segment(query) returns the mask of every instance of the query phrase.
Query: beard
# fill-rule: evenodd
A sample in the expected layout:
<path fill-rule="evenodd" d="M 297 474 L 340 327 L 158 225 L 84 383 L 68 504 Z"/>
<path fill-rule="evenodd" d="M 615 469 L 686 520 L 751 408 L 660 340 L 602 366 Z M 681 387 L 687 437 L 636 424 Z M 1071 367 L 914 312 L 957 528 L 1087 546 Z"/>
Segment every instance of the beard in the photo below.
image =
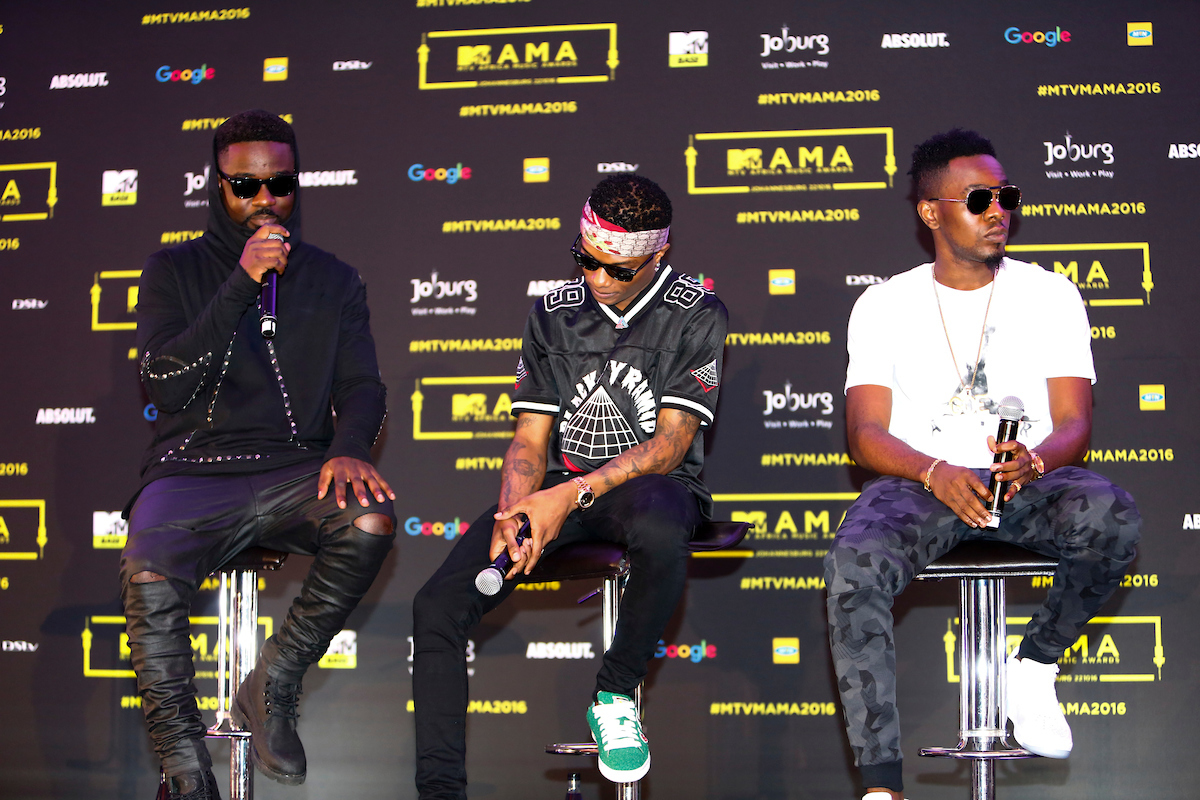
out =
<path fill-rule="evenodd" d="M 1001 248 L 997 251 L 988 255 L 982 260 L 985 265 L 994 272 L 998 267 L 1005 256 L 1004 248 Z"/>

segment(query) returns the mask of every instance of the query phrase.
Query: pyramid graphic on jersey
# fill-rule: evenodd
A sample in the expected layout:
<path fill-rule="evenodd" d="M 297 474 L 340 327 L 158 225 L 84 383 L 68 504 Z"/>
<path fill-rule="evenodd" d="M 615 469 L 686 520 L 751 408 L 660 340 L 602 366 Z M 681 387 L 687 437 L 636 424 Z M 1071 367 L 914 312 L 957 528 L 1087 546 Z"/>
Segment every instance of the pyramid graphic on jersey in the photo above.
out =
<path fill-rule="evenodd" d="M 592 461 L 601 461 L 613 458 L 638 443 L 635 434 L 604 388 L 600 386 L 569 420 L 562 436 L 561 449 L 563 453 L 577 456 Z"/>
<path fill-rule="evenodd" d="M 706 393 L 719 386 L 719 379 L 716 368 L 716 359 L 714 358 L 711 362 L 691 372 L 701 385 Z"/>

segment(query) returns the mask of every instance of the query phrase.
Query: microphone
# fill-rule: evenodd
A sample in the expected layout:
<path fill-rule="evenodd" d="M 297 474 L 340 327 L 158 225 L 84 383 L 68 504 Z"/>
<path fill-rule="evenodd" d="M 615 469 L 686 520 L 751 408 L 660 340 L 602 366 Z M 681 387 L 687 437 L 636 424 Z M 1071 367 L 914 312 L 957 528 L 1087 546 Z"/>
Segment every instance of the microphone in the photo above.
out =
<path fill-rule="evenodd" d="M 1007 396 L 1001 400 L 999 408 L 1000 421 L 996 439 L 998 444 L 1016 440 L 1020 420 L 1024 412 L 1024 406 L 1020 398 L 1013 396 Z M 990 514 L 990 520 L 985 524 L 987 528 L 995 529 L 999 527 L 1005 504 L 1004 497 L 1008 487 L 1008 482 L 999 482 L 997 473 L 993 473 L 989 485 L 989 490 L 994 498 L 987 503 L 987 509 Z M 1013 452 L 996 452 L 993 464 L 1007 463 L 1013 459 Z"/>
<path fill-rule="evenodd" d="M 278 275 L 273 269 L 264 274 L 261 292 L 261 303 L 262 313 L 260 317 L 260 327 L 261 335 L 267 339 L 273 339 L 276 333 L 277 321 L 276 313 L 277 281 Z M 277 233 L 271 233 L 265 238 L 283 241 L 284 237 Z"/>
<path fill-rule="evenodd" d="M 492 563 L 483 569 L 476 577 L 475 584 L 478 591 L 487 596 L 493 596 L 499 592 L 502 587 L 505 577 L 512 564 L 512 560 L 506 547 L 495 559 Z M 518 547 L 530 537 L 530 522 L 526 516 L 517 534 Z"/>

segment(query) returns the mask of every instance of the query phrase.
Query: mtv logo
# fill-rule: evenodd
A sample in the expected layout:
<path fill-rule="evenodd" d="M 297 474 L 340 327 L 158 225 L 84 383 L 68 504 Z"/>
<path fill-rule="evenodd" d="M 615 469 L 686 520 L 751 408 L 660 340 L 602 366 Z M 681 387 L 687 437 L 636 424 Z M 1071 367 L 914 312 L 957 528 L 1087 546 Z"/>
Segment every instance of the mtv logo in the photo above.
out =
<path fill-rule="evenodd" d="M 727 149 L 727 170 L 741 170 L 748 169 L 755 170 L 762 169 L 762 150 L 758 148 L 749 148 L 745 149 Z"/>
<path fill-rule="evenodd" d="M 107 512 L 103 511 L 93 511 L 93 549 L 122 549 L 125 545 L 128 532 L 128 522 L 123 519 L 120 511 Z"/>
<path fill-rule="evenodd" d="M 457 64 L 459 67 L 468 66 L 479 66 L 491 64 L 491 45 L 468 45 L 457 47 Z"/>
<path fill-rule="evenodd" d="M 333 637 L 327 650 L 325 655 L 357 655 L 357 636 L 356 631 L 350 630 L 342 630 Z"/>
<path fill-rule="evenodd" d="M 102 177 L 102 194 L 126 193 L 137 193 L 138 171 L 134 169 L 127 170 L 104 170 Z"/>
<path fill-rule="evenodd" d="M 758 511 L 742 512 L 736 511 L 731 513 L 731 520 L 735 522 L 746 522 L 751 523 L 751 532 L 756 533 L 767 533 L 767 516 L 765 511 Z"/>
<path fill-rule="evenodd" d="M 488 413 L 486 395 L 482 393 L 461 394 L 457 393 L 452 396 L 452 416 L 453 420 L 475 419 L 486 417 Z"/>
<path fill-rule="evenodd" d="M 708 31 L 692 31 L 690 32 L 669 32 L 668 51 L 670 55 L 701 54 L 708 54 Z"/>

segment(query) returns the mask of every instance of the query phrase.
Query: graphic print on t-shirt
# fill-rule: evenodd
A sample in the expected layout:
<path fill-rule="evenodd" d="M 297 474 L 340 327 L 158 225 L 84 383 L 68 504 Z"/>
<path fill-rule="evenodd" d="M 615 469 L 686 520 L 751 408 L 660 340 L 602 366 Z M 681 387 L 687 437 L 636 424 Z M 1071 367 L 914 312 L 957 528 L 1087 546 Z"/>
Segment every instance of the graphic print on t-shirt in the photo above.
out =
<path fill-rule="evenodd" d="M 699 368 L 690 371 L 691 373 L 701 385 L 706 394 L 713 389 L 719 387 L 719 379 L 717 373 L 717 366 L 715 357 L 712 361 Z"/>
<path fill-rule="evenodd" d="M 656 428 L 657 405 L 647 377 L 642 371 L 620 360 L 610 359 L 603 370 L 589 372 L 580 378 L 575 387 L 575 394 L 568 404 L 576 410 L 566 410 L 560 424 L 560 449 L 564 455 L 574 455 L 590 461 L 607 461 L 640 442 L 632 426 L 637 425 L 648 435 Z M 632 422 L 625 414 L 637 415 Z"/>

